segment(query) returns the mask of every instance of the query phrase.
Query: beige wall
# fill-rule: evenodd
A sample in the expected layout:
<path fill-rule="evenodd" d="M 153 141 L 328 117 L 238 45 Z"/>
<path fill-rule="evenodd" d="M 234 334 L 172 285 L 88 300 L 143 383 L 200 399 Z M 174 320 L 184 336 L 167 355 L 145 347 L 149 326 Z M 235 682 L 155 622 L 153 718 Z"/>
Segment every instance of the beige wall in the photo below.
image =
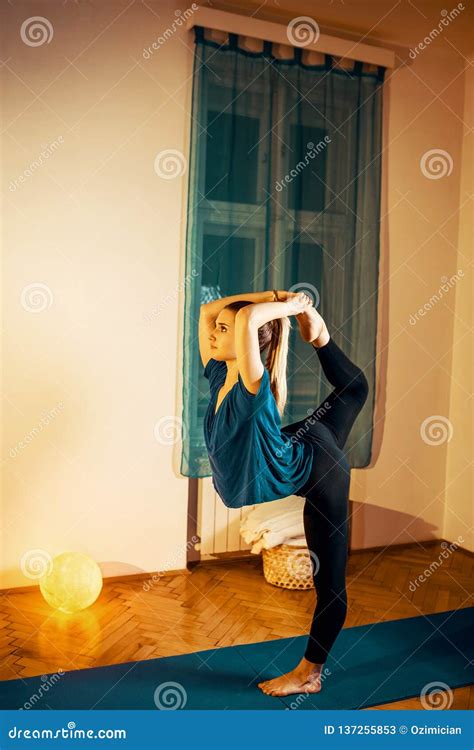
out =
<path fill-rule="evenodd" d="M 51 1 L 45 12 L 55 31 L 51 43 L 34 47 L 22 42 L 19 32 L 23 20 L 40 12 L 36 2 L 3 5 L 4 22 L 10 30 L 4 41 L 2 87 L 3 146 L 3 426 L 1 587 L 30 585 L 35 582 L 21 573 L 22 561 L 33 561 L 37 549 L 54 555 L 66 550 L 84 551 L 100 562 L 105 575 L 184 568 L 188 479 L 179 475 L 181 444 L 155 439 L 155 424 L 165 416 L 176 422 L 181 417 L 184 254 L 187 172 L 179 179 L 163 180 L 154 171 L 155 156 L 166 148 L 188 153 L 193 36 L 181 28 L 147 60 L 141 53 L 173 22 L 175 7 L 135 4 L 119 2 L 87 7 Z M 439 288 L 440 278 L 466 267 L 468 248 L 467 205 L 459 212 L 460 199 L 471 189 L 472 171 L 461 174 L 462 148 L 471 148 L 463 132 L 465 78 L 462 58 L 446 45 L 442 53 L 433 47 L 406 69 L 393 74 L 387 86 L 383 243 L 383 285 L 380 296 L 380 373 L 374 467 L 353 472 L 351 495 L 356 502 L 354 542 L 357 547 L 439 537 L 456 538 L 468 518 L 470 471 L 465 470 L 467 455 L 462 436 L 466 429 L 469 350 L 465 332 L 469 309 L 469 282 L 463 281 L 413 327 L 408 318 Z M 421 174 L 418 161 L 427 148 L 447 149 L 455 162 L 452 175 L 433 182 Z M 430 415 L 445 415 L 455 423 L 451 443 L 431 447 L 420 439 L 420 423 Z M 31 167 L 46 146 L 50 155 L 39 167 Z M 438 101 L 425 86 L 437 92 L 448 86 Z"/>
<path fill-rule="evenodd" d="M 468 124 L 472 122 L 472 84 L 464 71 L 465 61 L 458 51 L 445 44 L 441 51 L 431 48 L 410 65 L 391 73 L 386 91 L 383 210 L 378 389 L 374 456 L 370 469 L 352 472 L 351 496 L 354 500 L 353 545 L 358 548 L 442 537 L 472 551 L 472 398 L 472 306 L 472 231 L 468 233 L 473 206 L 467 195 L 472 192 L 472 133 L 467 135 Z M 427 179 L 420 167 L 421 156 L 431 149 L 444 149 L 454 163 L 451 174 L 439 179 Z"/>

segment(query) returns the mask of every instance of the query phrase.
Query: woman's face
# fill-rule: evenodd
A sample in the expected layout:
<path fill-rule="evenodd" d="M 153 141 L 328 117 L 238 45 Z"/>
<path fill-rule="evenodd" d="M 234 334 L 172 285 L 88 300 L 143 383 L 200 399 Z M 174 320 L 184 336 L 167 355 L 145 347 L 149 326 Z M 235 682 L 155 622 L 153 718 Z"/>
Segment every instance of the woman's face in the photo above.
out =
<path fill-rule="evenodd" d="M 235 318 L 235 312 L 224 308 L 219 314 L 215 322 L 215 328 L 209 339 L 211 347 L 211 358 L 221 361 L 236 359 L 234 330 Z"/>

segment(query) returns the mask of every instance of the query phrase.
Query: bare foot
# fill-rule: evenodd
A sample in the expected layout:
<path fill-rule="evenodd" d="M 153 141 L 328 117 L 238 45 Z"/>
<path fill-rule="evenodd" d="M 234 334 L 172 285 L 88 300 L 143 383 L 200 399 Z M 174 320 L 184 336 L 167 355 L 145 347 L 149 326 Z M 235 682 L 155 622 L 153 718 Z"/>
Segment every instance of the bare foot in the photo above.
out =
<path fill-rule="evenodd" d="M 323 665 L 311 663 L 303 657 L 299 665 L 293 670 L 279 677 L 258 683 L 258 687 L 266 694 L 276 696 L 285 696 L 290 694 L 311 693 L 318 693 L 321 689 L 321 680 L 320 676 Z"/>
<path fill-rule="evenodd" d="M 301 336 L 304 341 L 318 347 L 325 345 L 329 339 L 329 334 L 325 322 L 321 316 L 313 306 L 309 306 L 304 312 L 295 316 L 299 326 Z"/>

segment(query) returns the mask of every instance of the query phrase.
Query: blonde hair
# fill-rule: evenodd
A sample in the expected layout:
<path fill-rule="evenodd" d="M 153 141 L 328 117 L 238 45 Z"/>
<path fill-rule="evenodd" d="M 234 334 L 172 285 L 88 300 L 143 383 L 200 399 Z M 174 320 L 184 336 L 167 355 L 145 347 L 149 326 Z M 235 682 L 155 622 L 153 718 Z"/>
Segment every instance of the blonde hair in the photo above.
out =
<path fill-rule="evenodd" d="M 286 376 L 288 353 L 289 335 L 291 324 L 288 316 L 271 320 L 258 328 L 259 349 L 261 353 L 268 348 L 266 358 L 265 366 L 269 373 L 270 387 L 276 402 L 280 417 L 283 415 L 287 399 L 287 380 Z M 247 305 L 256 303 L 244 299 L 228 304 L 224 309 L 229 309 L 235 312 Z"/>

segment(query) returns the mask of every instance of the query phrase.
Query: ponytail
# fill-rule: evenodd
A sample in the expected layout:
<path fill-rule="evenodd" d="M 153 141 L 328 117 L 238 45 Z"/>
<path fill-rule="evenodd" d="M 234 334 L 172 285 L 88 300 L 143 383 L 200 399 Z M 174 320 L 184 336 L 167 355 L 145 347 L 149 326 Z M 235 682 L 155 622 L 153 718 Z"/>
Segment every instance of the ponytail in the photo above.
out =
<path fill-rule="evenodd" d="M 287 382 L 286 375 L 288 351 L 289 335 L 291 325 L 288 316 L 271 320 L 272 330 L 266 361 L 266 366 L 269 371 L 270 379 L 270 387 L 275 399 L 280 416 L 282 416 L 285 408 L 287 397 Z"/>

